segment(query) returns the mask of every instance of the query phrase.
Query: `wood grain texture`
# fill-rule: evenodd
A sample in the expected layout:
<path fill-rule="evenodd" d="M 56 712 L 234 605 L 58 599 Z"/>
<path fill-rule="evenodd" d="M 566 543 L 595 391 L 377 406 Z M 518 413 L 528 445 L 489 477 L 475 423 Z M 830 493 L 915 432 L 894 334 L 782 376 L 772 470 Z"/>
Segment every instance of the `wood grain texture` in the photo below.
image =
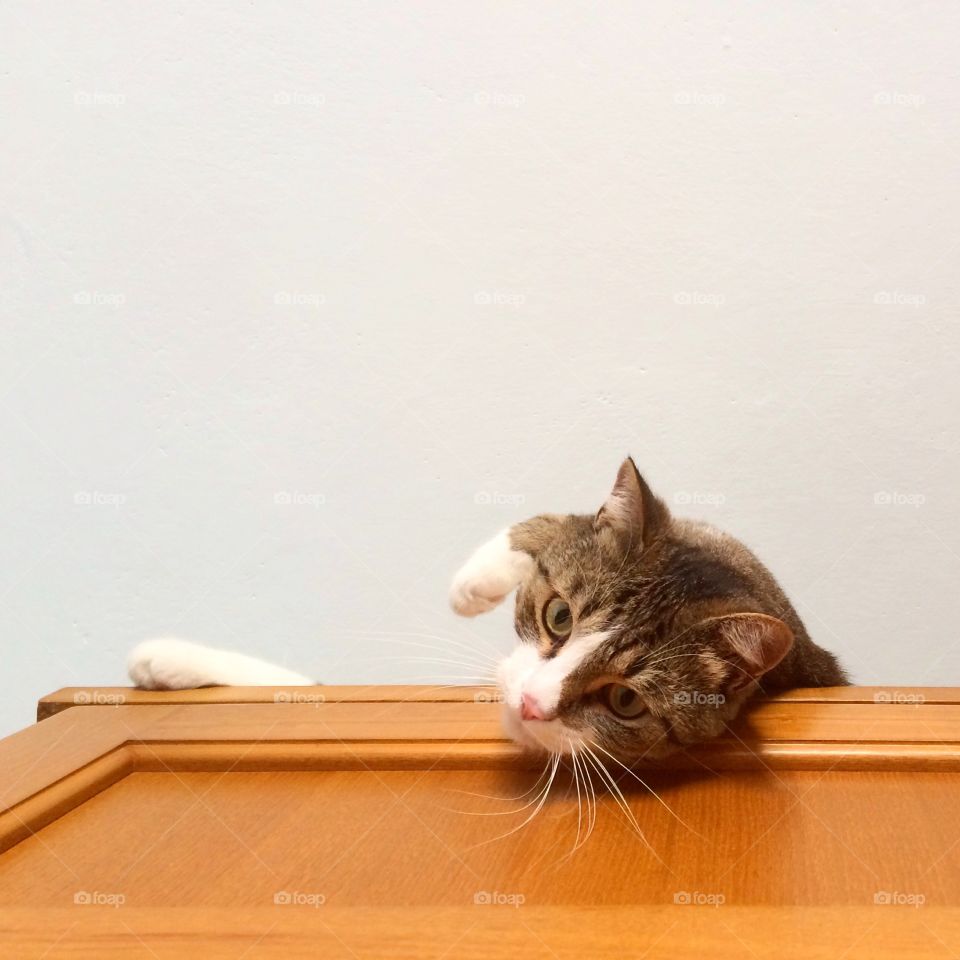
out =
<path fill-rule="evenodd" d="M 542 762 L 521 753 L 500 734 L 498 706 L 484 689 L 382 688 L 321 688 L 323 700 L 285 700 L 272 689 L 189 691 L 217 698 L 199 701 L 143 692 L 127 701 L 103 690 L 0 743 L 0 768 L 14 773 L 2 783 L 0 878 L 0 956 L 88 957 L 113 955 L 172 956 L 516 957 L 520 953 L 562 957 L 950 957 L 960 952 L 960 700 L 954 691 L 899 690 L 887 700 L 851 687 L 763 699 L 720 740 L 668 764 L 631 773 L 610 767 L 630 814 L 599 783 L 596 821 L 586 843 L 589 820 L 569 770 L 562 766 L 548 797 L 533 819 Z M 59 692 L 51 702 L 66 704 L 73 696 Z"/>
<path fill-rule="evenodd" d="M 65 687 L 38 700 L 37 717 L 38 721 L 71 707 L 82 706 L 234 703 L 392 702 L 397 700 L 431 702 L 493 702 L 498 698 L 495 688 L 487 686 L 419 685 L 319 685 L 304 687 L 212 687 L 174 691 L 149 691 L 123 687 Z"/>
<path fill-rule="evenodd" d="M 464 960 L 515 960 L 526 956 L 556 960 L 675 960 L 698 957 L 719 960 L 950 960 L 960 939 L 960 912 L 931 906 L 920 910 L 845 906 L 824 908 L 755 908 L 727 905 L 719 909 L 678 907 L 548 907 L 525 905 L 520 909 L 477 906 L 453 908 L 412 908 L 264 907 L 239 911 L 228 908 L 145 908 L 126 905 L 120 909 L 86 907 L 81 920 L 77 908 L 0 910 L 0 948 L 11 960 L 37 960 L 42 957 L 87 960 L 118 956 L 162 960 L 202 957 L 206 960 L 289 960 L 293 958 L 344 960 L 422 960 L 426 958 L 460 958 Z"/>
<path fill-rule="evenodd" d="M 7 852 L 0 862 L 0 905 L 68 906 L 78 890 L 117 892 L 132 906 L 270 906 L 284 890 L 317 896 L 332 906 L 469 906 L 478 894 L 518 895 L 531 905 L 669 905 L 684 892 L 739 905 L 872 905 L 877 892 L 921 893 L 927 906 L 950 906 L 960 865 L 955 824 L 939 815 L 960 797 L 960 774 L 911 774 L 909 793 L 900 775 L 814 772 L 659 775 L 644 778 L 660 799 L 624 775 L 619 784 L 644 835 L 642 839 L 614 800 L 602 794 L 592 837 L 571 857 L 578 826 L 576 795 L 568 776 L 560 776 L 540 814 L 517 830 L 533 809 L 514 799 L 534 786 L 538 773 L 495 770 L 345 770 L 300 772 L 132 773 Z"/>
<path fill-rule="evenodd" d="M 471 685 L 458 686 L 416 685 L 397 686 L 381 685 L 318 685 L 313 687 L 214 687 L 177 691 L 146 691 L 123 687 L 66 687 L 42 697 L 38 702 L 37 719 L 41 720 L 70 707 L 103 705 L 245 703 L 302 702 L 391 702 L 399 699 L 428 702 L 496 702 L 498 695 L 494 687 Z M 846 686 L 831 688 L 804 688 L 783 692 L 771 697 L 759 697 L 757 701 L 843 703 L 960 704 L 960 689 L 949 687 L 868 687 Z"/>

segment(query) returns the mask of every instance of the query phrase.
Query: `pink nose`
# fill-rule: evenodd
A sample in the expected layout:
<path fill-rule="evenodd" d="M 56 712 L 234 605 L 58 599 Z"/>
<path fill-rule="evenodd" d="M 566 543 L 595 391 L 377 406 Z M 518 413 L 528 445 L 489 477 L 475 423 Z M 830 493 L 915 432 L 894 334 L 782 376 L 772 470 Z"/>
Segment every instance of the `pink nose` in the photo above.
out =
<path fill-rule="evenodd" d="M 521 716 L 523 720 L 545 720 L 549 719 L 548 713 L 534 695 L 527 693 L 523 693 L 521 697 Z"/>

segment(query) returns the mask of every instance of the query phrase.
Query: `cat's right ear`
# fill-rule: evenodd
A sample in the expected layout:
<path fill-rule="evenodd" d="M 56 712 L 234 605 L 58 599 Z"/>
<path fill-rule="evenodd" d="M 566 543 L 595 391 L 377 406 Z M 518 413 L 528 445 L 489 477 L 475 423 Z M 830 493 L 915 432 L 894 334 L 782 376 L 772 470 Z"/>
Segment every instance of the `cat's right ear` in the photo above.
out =
<path fill-rule="evenodd" d="M 721 685 L 727 694 L 734 694 L 760 679 L 787 655 L 796 641 L 788 625 L 779 619 L 765 614 L 747 613 L 710 618 L 697 626 L 712 637 L 712 648 L 719 657 L 718 669 L 724 674 Z"/>
<path fill-rule="evenodd" d="M 475 551 L 454 577 L 449 593 L 451 608 L 461 616 L 472 617 L 496 608 L 534 570 L 535 562 L 529 552 L 515 549 L 511 536 L 511 528 L 507 528 Z"/>
<path fill-rule="evenodd" d="M 653 494 L 636 467 L 632 458 L 628 457 L 620 466 L 612 491 L 596 516 L 595 525 L 598 530 L 609 529 L 640 547 L 651 539 L 655 534 L 669 519 L 669 512 L 665 504 Z"/>

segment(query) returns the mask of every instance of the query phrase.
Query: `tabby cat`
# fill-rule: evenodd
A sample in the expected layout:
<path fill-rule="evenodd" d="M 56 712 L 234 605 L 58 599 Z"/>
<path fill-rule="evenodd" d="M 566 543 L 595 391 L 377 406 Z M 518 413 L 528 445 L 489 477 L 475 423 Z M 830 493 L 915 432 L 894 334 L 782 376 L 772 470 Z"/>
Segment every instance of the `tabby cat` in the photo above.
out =
<path fill-rule="evenodd" d="M 815 644 L 773 576 L 742 543 L 705 523 L 674 518 L 628 459 L 620 467 L 612 492 L 596 515 L 543 515 L 515 524 L 478 549 L 455 576 L 450 593 L 452 609 L 466 617 L 490 611 L 516 590 L 515 625 L 520 644 L 498 666 L 507 734 L 524 747 L 556 754 L 569 753 L 586 743 L 626 762 L 660 758 L 679 748 L 716 737 L 756 690 L 846 684 L 847 678 L 833 655 Z M 244 655 L 169 639 L 143 642 L 130 654 L 130 676 L 138 686 L 150 689 L 175 689 L 221 684 L 252 685 L 308 685 L 311 679 Z"/>

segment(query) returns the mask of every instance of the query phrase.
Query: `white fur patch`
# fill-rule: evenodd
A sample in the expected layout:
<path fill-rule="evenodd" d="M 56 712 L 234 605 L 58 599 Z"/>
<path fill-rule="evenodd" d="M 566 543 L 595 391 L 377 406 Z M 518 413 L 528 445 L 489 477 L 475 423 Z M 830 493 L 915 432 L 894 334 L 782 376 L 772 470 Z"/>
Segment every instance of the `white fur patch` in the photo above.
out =
<path fill-rule="evenodd" d="M 141 642 L 131 652 L 128 659 L 128 674 L 138 688 L 174 690 L 216 685 L 255 686 L 312 686 L 316 682 L 305 676 L 244 654 L 208 647 L 174 638 L 161 638 Z"/>
<path fill-rule="evenodd" d="M 525 678 L 522 691 L 532 694 L 547 713 L 554 711 L 558 704 L 563 686 L 570 674 L 608 638 L 608 633 L 602 631 L 568 640 L 556 656 L 548 660 L 542 660 L 540 665 Z"/>
<path fill-rule="evenodd" d="M 539 752 L 544 751 L 551 753 L 569 754 L 572 746 L 576 746 L 582 736 L 579 732 L 568 727 L 559 719 L 548 721 L 524 721 L 518 712 L 505 706 L 503 721 L 504 730 L 510 738 L 520 746 Z"/>
<path fill-rule="evenodd" d="M 500 604 L 534 569 L 534 561 L 526 552 L 513 550 L 509 537 L 508 528 L 476 550 L 454 577 L 450 590 L 450 604 L 454 611 L 462 616 L 471 617 L 491 610 Z"/>
<path fill-rule="evenodd" d="M 520 711 L 521 697 L 526 681 L 538 668 L 543 662 L 535 646 L 529 643 L 521 643 L 506 657 L 498 665 L 498 681 L 504 701 L 512 710 Z"/>
<path fill-rule="evenodd" d="M 527 693 L 535 697 L 546 712 L 555 711 L 565 681 L 578 666 L 608 638 L 608 632 L 598 632 L 569 640 L 557 655 L 550 659 L 543 659 L 533 644 L 521 644 L 501 662 L 498 671 L 498 680 L 505 704 L 504 713 L 504 727 L 509 736 L 521 745 L 568 754 L 571 740 L 577 741 L 580 735 L 557 719 L 546 721 L 524 721 L 520 712 L 522 694 Z"/>

